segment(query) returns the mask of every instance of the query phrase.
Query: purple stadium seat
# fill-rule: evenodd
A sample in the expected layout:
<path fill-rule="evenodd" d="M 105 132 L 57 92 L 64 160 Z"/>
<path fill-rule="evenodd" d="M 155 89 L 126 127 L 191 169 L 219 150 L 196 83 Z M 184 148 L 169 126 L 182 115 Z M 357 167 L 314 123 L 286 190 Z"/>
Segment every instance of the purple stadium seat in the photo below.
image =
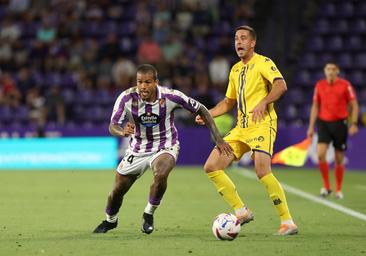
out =
<path fill-rule="evenodd" d="M 351 82 L 354 86 L 361 87 L 365 87 L 366 83 L 366 78 L 363 73 L 363 72 L 359 70 L 355 70 L 351 72 L 350 73 L 348 77 Z"/>
<path fill-rule="evenodd" d="M 356 35 L 351 35 L 345 43 L 345 48 L 349 50 L 360 50 L 363 46 L 361 37 Z"/>
<path fill-rule="evenodd" d="M 308 46 L 311 51 L 323 51 L 324 47 L 324 43 L 322 37 L 318 36 L 315 36 L 310 39 L 309 46 Z"/>
<path fill-rule="evenodd" d="M 327 48 L 332 51 L 338 51 L 343 49 L 343 41 L 341 37 L 339 36 L 334 36 L 330 38 L 327 41 Z"/>
<path fill-rule="evenodd" d="M 64 89 L 61 91 L 62 97 L 63 95 L 64 102 L 66 105 L 70 105 L 74 103 L 75 98 L 75 94 L 74 90 L 70 89 Z"/>
<path fill-rule="evenodd" d="M 338 4 L 337 11 L 337 16 L 340 17 L 352 17 L 354 13 L 354 6 L 352 2 L 348 1 L 343 1 L 339 6 Z"/>
<path fill-rule="evenodd" d="M 13 117 L 13 111 L 7 106 L 1 106 L 0 104 L 0 123 L 5 124 L 9 122 Z"/>
<path fill-rule="evenodd" d="M 297 88 L 292 88 L 287 92 L 285 97 L 287 98 L 287 102 L 294 104 L 300 104 L 304 102 L 304 95 L 302 90 Z"/>
<path fill-rule="evenodd" d="M 317 59 L 315 54 L 309 53 L 307 54 L 305 54 L 303 58 L 300 61 L 300 65 L 301 67 L 310 68 L 314 68 L 317 64 Z"/>
<path fill-rule="evenodd" d="M 332 61 L 333 59 L 333 55 L 330 53 L 326 52 L 324 53 L 319 55 L 318 60 L 319 61 L 319 65 L 323 66 L 327 63 L 325 62 Z"/>
<path fill-rule="evenodd" d="M 319 19 L 316 23 L 314 27 L 314 29 L 315 33 L 320 34 L 328 34 L 330 31 L 330 25 L 328 20 L 326 19 Z"/>
<path fill-rule="evenodd" d="M 77 99 L 78 103 L 85 105 L 89 105 L 93 103 L 94 101 L 95 96 L 93 91 L 91 90 L 79 90 L 77 94 Z"/>
<path fill-rule="evenodd" d="M 359 1 L 359 4 L 356 8 L 355 12 L 356 16 L 361 17 L 366 17 L 366 2 L 364 1 Z"/>
<path fill-rule="evenodd" d="M 333 26 L 332 27 L 332 32 L 337 34 L 341 34 L 348 33 L 349 29 L 348 23 L 347 20 L 343 19 L 340 19 L 335 21 Z"/>
<path fill-rule="evenodd" d="M 334 4 L 332 3 L 326 3 L 321 9 L 321 13 L 326 17 L 334 17 L 336 14 L 336 8 Z"/>
<path fill-rule="evenodd" d="M 366 67 L 366 53 L 359 53 L 361 54 L 356 54 L 355 56 L 355 60 L 354 62 L 356 66 L 357 67 L 365 69 Z"/>
<path fill-rule="evenodd" d="M 366 33 L 366 20 L 364 18 L 360 18 L 360 19 L 355 20 L 352 25 L 351 28 L 351 32 L 358 33 Z"/>
<path fill-rule="evenodd" d="M 285 115 L 284 118 L 288 121 L 294 120 L 296 117 L 297 119 L 298 113 L 297 109 L 295 105 L 289 105 L 289 107 L 288 105 L 284 111 Z"/>
<path fill-rule="evenodd" d="M 324 79 L 324 72 L 321 70 L 314 72 L 311 74 L 311 80 L 313 83 L 314 84 L 318 81 L 322 79 Z"/>
<path fill-rule="evenodd" d="M 337 61 L 340 67 L 343 68 L 348 68 L 352 67 L 353 64 L 352 59 L 352 55 L 346 52 L 344 53 L 340 53 L 342 54 L 337 55 Z"/>
<path fill-rule="evenodd" d="M 308 86 L 312 84 L 310 73 L 306 70 L 301 70 L 297 75 L 295 79 L 295 84 L 297 84 L 303 86 Z"/>

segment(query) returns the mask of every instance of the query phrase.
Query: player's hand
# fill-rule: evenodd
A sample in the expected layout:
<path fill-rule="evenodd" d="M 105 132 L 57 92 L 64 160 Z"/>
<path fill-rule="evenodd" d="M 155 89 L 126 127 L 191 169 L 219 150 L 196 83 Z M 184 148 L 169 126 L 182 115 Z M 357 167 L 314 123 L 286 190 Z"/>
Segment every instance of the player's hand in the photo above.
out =
<path fill-rule="evenodd" d="M 307 136 L 308 138 L 312 138 L 314 134 L 314 128 L 310 128 L 310 126 L 307 131 Z"/>
<path fill-rule="evenodd" d="M 267 104 L 265 102 L 261 101 L 262 102 L 258 103 L 256 107 L 251 111 L 248 113 L 252 113 L 252 120 L 256 125 L 257 121 L 259 123 L 263 120 L 265 119 L 265 115 Z"/>
<path fill-rule="evenodd" d="M 222 140 L 222 141 L 216 143 L 216 147 L 221 155 L 232 156 L 233 154 L 233 150 L 230 145 L 226 142 Z"/>
<path fill-rule="evenodd" d="M 124 126 L 123 131 L 124 136 L 127 137 L 131 135 L 132 134 L 134 134 L 135 125 L 133 123 L 127 122 L 128 123 Z"/>
<path fill-rule="evenodd" d="M 355 135 L 358 131 L 358 126 L 355 124 L 353 124 L 349 127 L 348 132 L 350 136 L 351 136 Z"/>
<path fill-rule="evenodd" d="M 200 125 L 205 125 L 205 123 L 201 116 L 199 115 L 197 115 L 195 119 L 195 122 Z"/>

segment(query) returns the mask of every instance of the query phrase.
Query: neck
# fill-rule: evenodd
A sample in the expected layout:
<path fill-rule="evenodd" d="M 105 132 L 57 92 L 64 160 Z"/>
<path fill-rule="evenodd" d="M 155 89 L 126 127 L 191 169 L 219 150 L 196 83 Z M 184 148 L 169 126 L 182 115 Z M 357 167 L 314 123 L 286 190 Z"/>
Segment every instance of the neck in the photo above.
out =
<path fill-rule="evenodd" d="M 247 64 L 253 56 L 254 55 L 254 51 L 249 52 L 246 56 L 245 55 L 242 59 L 241 57 L 241 61 L 244 63 L 242 64 Z"/>
<path fill-rule="evenodd" d="M 327 82 L 330 84 L 333 84 L 335 82 L 336 78 L 330 78 L 328 80 L 327 78 Z"/>

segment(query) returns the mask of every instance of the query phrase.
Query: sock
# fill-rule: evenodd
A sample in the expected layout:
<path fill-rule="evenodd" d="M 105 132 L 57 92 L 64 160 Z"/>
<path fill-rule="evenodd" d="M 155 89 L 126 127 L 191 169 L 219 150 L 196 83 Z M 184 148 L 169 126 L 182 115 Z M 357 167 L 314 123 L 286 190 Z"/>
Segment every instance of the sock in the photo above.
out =
<path fill-rule="evenodd" d="M 144 210 L 145 213 L 153 215 L 155 211 L 158 207 L 158 205 L 154 205 L 149 202 L 148 202 Z"/>
<path fill-rule="evenodd" d="M 229 177 L 225 174 L 223 170 L 216 170 L 218 171 L 211 172 L 207 174 L 209 178 L 214 184 L 217 190 L 223 197 L 226 202 L 235 210 L 239 209 L 245 206 L 243 202 L 239 196 L 235 187 L 235 186 Z"/>
<path fill-rule="evenodd" d="M 144 211 L 145 213 L 153 215 L 155 211 L 158 207 L 160 205 L 161 199 L 153 197 L 154 196 L 150 196 L 149 199 L 148 203 L 145 208 Z"/>
<path fill-rule="evenodd" d="M 329 175 L 329 167 L 327 162 L 319 162 L 319 168 L 322 176 L 324 188 L 328 190 L 330 190 Z"/>
<path fill-rule="evenodd" d="M 266 188 L 269 195 L 275 206 L 280 217 L 281 221 L 285 221 L 292 220 L 292 218 L 289 211 L 286 199 L 285 194 L 281 185 L 279 182 L 271 172 L 260 179 L 262 183 Z"/>
<path fill-rule="evenodd" d="M 337 193 L 339 191 L 341 191 L 342 184 L 344 172 L 345 170 L 344 165 L 335 165 L 335 177 L 336 189 Z"/>
<path fill-rule="evenodd" d="M 107 213 L 106 214 L 106 220 L 111 223 L 113 223 L 117 222 L 118 218 L 118 214 L 110 215 Z"/>

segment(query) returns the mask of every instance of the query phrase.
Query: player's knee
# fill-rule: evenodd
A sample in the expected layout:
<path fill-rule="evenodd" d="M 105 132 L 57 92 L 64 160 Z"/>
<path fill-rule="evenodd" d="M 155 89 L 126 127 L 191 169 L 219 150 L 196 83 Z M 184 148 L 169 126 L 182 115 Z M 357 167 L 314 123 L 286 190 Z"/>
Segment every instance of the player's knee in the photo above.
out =
<path fill-rule="evenodd" d="M 170 172 L 169 169 L 165 168 L 156 168 L 154 174 L 154 180 L 159 182 L 163 182 L 167 180 Z"/>
<path fill-rule="evenodd" d="M 326 160 L 326 155 L 324 154 L 318 154 L 318 159 L 319 163 L 327 161 Z"/>
<path fill-rule="evenodd" d="M 215 165 L 210 162 L 206 162 L 203 169 L 204 169 L 205 172 L 208 173 L 215 171 L 217 170 L 215 169 L 217 169 Z"/>

